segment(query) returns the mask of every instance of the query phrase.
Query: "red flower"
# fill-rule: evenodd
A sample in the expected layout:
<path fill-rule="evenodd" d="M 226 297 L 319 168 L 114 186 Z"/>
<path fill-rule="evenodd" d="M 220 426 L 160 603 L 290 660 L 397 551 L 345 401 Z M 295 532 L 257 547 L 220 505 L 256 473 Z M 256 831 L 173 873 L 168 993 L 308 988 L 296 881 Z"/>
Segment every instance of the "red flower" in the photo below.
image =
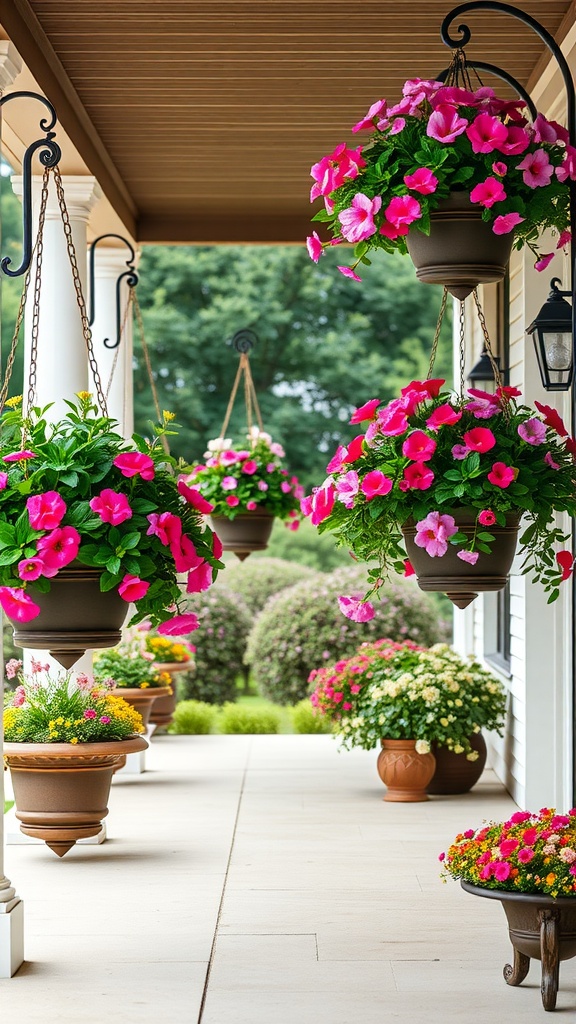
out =
<path fill-rule="evenodd" d="M 492 511 L 488 509 L 485 509 L 480 512 L 478 516 L 478 521 L 481 525 L 485 526 L 489 526 L 493 525 L 496 521 L 496 517 Z"/>
<path fill-rule="evenodd" d="M 535 406 L 544 417 L 543 421 L 545 425 L 550 427 L 557 432 L 560 437 L 568 437 L 568 431 L 565 426 L 562 419 L 555 408 L 535 401 Z"/>
<path fill-rule="evenodd" d="M 492 449 L 496 444 L 496 439 L 492 431 L 487 428 L 481 427 L 475 427 L 465 433 L 463 437 L 464 443 L 469 450 L 484 453 Z"/>
<path fill-rule="evenodd" d="M 362 456 L 362 443 L 364 440 L 365 435 L 363 434 L 355 437 L 347 446 L 347 454 L 342 459 L 342 463 L 352 463 Z"/>
<path fill-rule="evenodd" d="M 493 484 L 501 488 L 506 488 L 514 481 L 516 474 L 516 470 L 502 462 L 497 462 L 493 464 L 491 472 L 487 476 L 488 480 Z"/>
<path fill-rule="evenodd" d="M 426 424 L 429 429 L 436 430 L 443 425 L 452 425 L 459 421 L 463 412 L 455 410 L 448 402 L 436 408 L 427 420 Z"/>
<path fill-rule="evenodd" d="M 350 424 L 356 424 L 368 420 L 373 420 L 375 412 L 380 403 L 380 399 L 372 399 L 360 407 L 355 410 L 350 420 Z"/>
<path fill-rule="evenodd" d="M 434 479 L 434 472 L 427 466 L 425 462 L 416 462 L 407 466 L 404 471 L 404 480 L 408 485 L 409 488 L 423 490 L 428 489 L 431 485 Z"/>
<path fill-rule="evenodd" d="M 561 577 L 562 581 L 567 580 L 572 575 L 574 564 L 574 557 L 571 552 L 564 550 L 558 552 L 556 555 L 556 560 L 562 573 Z"/>

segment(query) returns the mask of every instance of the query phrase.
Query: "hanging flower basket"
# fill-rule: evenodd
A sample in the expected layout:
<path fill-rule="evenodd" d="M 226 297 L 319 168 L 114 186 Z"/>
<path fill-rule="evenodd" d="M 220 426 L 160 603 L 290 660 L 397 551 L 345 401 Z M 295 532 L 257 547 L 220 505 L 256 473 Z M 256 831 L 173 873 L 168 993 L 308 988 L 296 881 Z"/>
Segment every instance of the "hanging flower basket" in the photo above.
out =
<path fill-rule="evenodd" d="M 224 551 L 232 551 L 242 561 L 246 559 L 251 552 L 266 550 L 274 522 L 273 513 L 262 510 L 238 514 L 233 520 L 223 516 L 210 516 L 210 525 L 220 539 Z"/>

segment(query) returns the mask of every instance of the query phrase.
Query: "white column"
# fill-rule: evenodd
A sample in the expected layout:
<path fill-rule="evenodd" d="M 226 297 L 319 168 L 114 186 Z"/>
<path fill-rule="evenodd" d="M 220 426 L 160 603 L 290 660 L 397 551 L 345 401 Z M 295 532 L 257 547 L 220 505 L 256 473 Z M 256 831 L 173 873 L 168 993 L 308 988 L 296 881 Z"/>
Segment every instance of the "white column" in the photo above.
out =
<path fill-rule="evenodd" d="M 0 721 L 0 979 L 12 977 L 23 963 L 24 957 L 23 937 L 24 915 L 23 905 L 10 881 L 4 874 L 4 774 L 2 770 L 2 755 L 3 739 L 2 724 Z M 0 92 L 10 87 L 21 70 L 22 62 L 12 43 L 7 40 L 0 40 Z M 0 649 L 0 697 L 3 697 L 4 677 L 4 659 Z M 0 614 L 0 631 L 2 626 L 2 618 Z"/>
<path fill-rule="evenodd" d="M 124 325 L 121 335 L 120 345 L 116 350 L 104 346 L 104 338 L 114 344 L 117 336 L 116 283 L 120 275 L 126 272 L 129 253 L 126 248 L 104 247 L 100 244 L 95 248 L 94 271 L 94 309 L 95 315 L 92 331 L 95 353 L 103 384 L 104 392 L 108 394 L 107 402 L 109 415 L 118 421 L 121 432 L 125 438 L 131 438 L 134 429 L 133 418 L 133 324 L 132 311 L 125 317 L 129 294 L 129 288 L 124 279 L 121 283 L 120 298 L 120 326 Z"/>

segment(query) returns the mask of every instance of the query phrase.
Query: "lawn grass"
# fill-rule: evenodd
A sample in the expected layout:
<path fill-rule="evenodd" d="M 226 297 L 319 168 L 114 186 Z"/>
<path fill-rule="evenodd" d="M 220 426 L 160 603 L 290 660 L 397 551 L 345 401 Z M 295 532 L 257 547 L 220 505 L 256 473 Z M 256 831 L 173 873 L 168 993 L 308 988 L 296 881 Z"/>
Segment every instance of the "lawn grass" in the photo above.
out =
<path fill-rule="evenodd" d="M 262 697 L 256 694 L 244 695 L 239 694 L 236 703 L 257 710 L 272 706 L 281 716 L 279 731 L 282 734 L 293 734 L 294 730 L 289 710 L 287 707 L 274 704 Z"/>

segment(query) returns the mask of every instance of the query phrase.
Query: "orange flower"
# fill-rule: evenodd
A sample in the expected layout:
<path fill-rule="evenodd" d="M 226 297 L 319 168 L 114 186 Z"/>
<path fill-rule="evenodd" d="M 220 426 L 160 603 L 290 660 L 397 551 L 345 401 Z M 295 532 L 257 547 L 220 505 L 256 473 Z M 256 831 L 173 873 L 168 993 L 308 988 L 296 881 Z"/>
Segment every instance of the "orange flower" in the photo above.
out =
<path fill-rule="evenodd" d="M 556 878 L 556 874 L 554 872 L 550 872 L 546 877 L 545 881 L 547 885 L 551 885 L 555 882 Z"/>

